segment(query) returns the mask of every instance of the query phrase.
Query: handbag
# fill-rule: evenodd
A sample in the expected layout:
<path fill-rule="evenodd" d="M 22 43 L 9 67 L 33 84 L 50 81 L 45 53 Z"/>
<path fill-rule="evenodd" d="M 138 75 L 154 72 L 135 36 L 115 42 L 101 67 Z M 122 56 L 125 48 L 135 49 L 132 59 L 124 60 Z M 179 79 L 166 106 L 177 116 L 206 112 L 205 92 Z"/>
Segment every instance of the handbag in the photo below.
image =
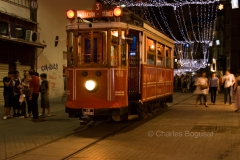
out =
<path fill-rule="evenodd" d="M 199 87 L 201 87 L 201 90 L 207 89 L 209 87 L 207 85 L 203 85 Z"/>

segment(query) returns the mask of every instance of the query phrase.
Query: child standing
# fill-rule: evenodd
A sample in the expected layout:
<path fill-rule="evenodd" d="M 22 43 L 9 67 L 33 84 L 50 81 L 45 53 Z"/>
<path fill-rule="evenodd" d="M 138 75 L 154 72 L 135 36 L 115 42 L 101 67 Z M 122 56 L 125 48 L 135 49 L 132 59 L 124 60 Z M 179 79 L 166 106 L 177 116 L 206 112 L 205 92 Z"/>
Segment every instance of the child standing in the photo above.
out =
<path fill-rule="evenodd" d="M 26 108 L 25 97 L 26 97 L 24 93 L 23 89 L 21 89 L 20 92 L 19 100 L 20 110 L 21 113 L 19 117 L 21 118 L 25 118 L 26 112 Z"/>
<path fill-rule="evenodd" d="M 47 79 L 47 74 L 43 73 L 40 76 L 41 80 L 42 80 L 40 88 L 41 98 L 41 102 L 42 114 L 39 115 L 41 116 L 45 114 L 45 108 L 47 108 L 48 114 L 48 116 L 51 116 L 50 112 L 49 97 L 49 83 Z"/>

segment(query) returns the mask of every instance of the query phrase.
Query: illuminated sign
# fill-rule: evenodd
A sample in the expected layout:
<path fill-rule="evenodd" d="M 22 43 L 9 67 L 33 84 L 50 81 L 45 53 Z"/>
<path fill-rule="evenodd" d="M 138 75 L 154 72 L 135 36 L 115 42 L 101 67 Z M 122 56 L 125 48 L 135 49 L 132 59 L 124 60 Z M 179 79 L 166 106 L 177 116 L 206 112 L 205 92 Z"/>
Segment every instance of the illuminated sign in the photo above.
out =
<path fill-rule="evenodd" d="M 93 18 L 104 17 L 108 17 L 121 16 L 122 12 L 121 8 L 117 7 L 113 9 L 107 10 L 102 10 L 102 4 L 98 2 L 96 2 L 93 7 L 93 10 L 78 10 L 77 13 L 77 17 L 79 17 L 83 19 L 86 18 Z"/>
<path fill-rule="evenodd" d="M 99 17 L 96 13 L 95 11 L 87 10 L 78 10 L 77 13 L 77 17 L 79 17 L 83 19 L 86 18 L 94 18 Z M 101 17 L 112 17 L 114 16 L 113 12 L 114 14 L 113 10 L 106 10 L 102 11 Z"/>
<path fill-rule="evenodd" d="M 232 9 L 234 9 L 239 8 L 238 1 L 239 0 L 231 0 L 232 5 Z"/>

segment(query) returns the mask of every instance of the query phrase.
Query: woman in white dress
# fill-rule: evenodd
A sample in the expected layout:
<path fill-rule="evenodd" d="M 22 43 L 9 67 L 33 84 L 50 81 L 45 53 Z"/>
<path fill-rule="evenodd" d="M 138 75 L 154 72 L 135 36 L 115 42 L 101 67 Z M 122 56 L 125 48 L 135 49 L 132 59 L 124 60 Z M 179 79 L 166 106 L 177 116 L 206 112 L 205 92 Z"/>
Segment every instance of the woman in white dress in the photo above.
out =
<path fill-rule="evenodd" d="M 194 94 L 198 95 L 197 96 L 196 101 L 196 107 L 198 106 L 198 102 L 201 98 L 202 96 L 204 100 L 205 107 L 208 107 L 207 102 L 208 87 L 209 87 L 208 83 L 208 79 L 206 77 L 206 72 L 204 72 L 200 75 L 202 76 L 198 78 L 197 79 L 195 83 L 196 88 L 194 92 Z"/>

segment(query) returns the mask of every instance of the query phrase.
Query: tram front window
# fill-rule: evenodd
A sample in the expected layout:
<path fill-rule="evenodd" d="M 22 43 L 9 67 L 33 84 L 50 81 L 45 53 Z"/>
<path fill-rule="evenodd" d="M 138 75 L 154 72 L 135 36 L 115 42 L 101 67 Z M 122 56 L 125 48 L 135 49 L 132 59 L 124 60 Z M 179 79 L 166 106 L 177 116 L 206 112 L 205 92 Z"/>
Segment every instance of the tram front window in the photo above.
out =
<path fill-rule="evenodd" d="M 89 64 L 93 63 L 100 64 L 106 64 L 107 60 L 106 59 L 107 50 L 106 52 L 107 46 L 107 41 L 106 39 L 107 35 L 106 31 L 101 31 L 97 32 L 83 32 L 81 35 L 81 43 L 79 43 L 80 49 L 79 48 L 80 54 L 81 64 Z M 90 40 L 93 39 L 93 41 Z"/>
<path fill-rule="evenodd" d="M 90 62 L 98 63 L 97 54 L 97 38 L 94 38 L 94 42 L 93 45 L 94 43 L 93 52 L 93 56 L 91 53 L 91 40 L 87 38 L 85 38 L 85 44 L 84 49 L 85 47 L 84 58 L 84 62 L 87 63 L 92 63 Z"/>

